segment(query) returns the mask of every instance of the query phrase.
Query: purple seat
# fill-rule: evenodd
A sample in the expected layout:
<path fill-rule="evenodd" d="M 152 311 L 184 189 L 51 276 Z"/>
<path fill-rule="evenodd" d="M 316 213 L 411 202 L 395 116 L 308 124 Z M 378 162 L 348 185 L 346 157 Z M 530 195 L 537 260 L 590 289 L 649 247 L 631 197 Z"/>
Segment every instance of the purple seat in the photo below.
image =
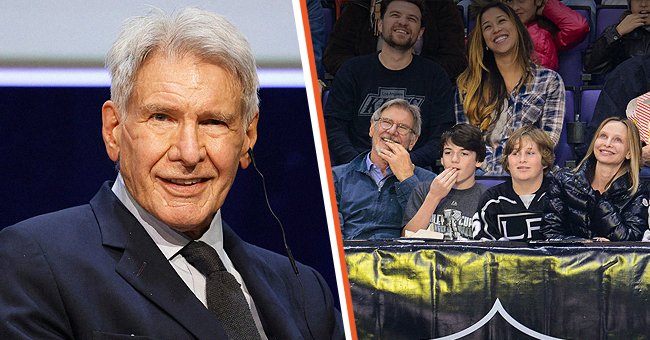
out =
<path fill-rule="evenodd" d="M 574 160 L 575 158 L 572 146 L 568 144 L 567 139 L 567 124 L 574 121 L 575 115 L 574 94 L 573 90 L 566 90 L 565 111 L 564 122 L 559 141 L 555 149 L 555 164 L 561 167 L 564 167 L 567 160 Z"/>
<path fill-rule="evenodd" d="M 559 59 L 559 67 L 558 72 L 562 77 L 566 86 L 583 86 L 582 74 L 583 67 L 582 60 L 583 51 L 586 49 L 590 42 L 588 34 L 582 42 L 568 50 L 559 53 L 558 57 Z M 587 21 L 591 28 L 590 17 L 590 8 L 587 6 L 569 6 L 575 11 L 581 14 Z"/>
<path fill-rule="evenodd" d="M 620 19 L 622 14 L 627 8 L 626 6 L 616 5 L 602 5 L 597 8 L 596 29 L 596 36 L 600 37 L 605 28 L 611 25 L 618 23 Z"/>
<path fill-rule="evenodd" d="M 326 104 L 327 101 L 329 96 L 330 90 L 326 88 L 326 89 L 323 90 L 321 94 L 322 105 L 323 111 L 324 111 Z"/>
<path fill-rule="evenodd" d="M 502 183 L 510 176 L 476 176 L 476 182 L 484 185 L 488 188 Z"/>
<path fill-rule="evenodd" d="M 601 91 L 601 88 L 586 88 L 581 90 L 580 109 L 580 120 L 588 124 L 592 120 L 596 104 Z"/>

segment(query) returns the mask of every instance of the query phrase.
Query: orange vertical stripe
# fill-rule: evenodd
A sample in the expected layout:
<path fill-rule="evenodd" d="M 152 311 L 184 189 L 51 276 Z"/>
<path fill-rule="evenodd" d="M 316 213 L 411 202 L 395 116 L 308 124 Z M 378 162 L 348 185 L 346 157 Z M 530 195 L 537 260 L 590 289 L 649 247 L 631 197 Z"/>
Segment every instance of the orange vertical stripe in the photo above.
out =
<path fill-rule="evenodd" d="M 339 218 L 335 198 L 335 194 L 328 147 L 325 129 L 322 101 L 318 80 L 308 15 L 307 9 L 306 0 L 300 0 L 300 5 L 307 48 L 313 89 L 315 94 L 316 104 L 321 142 L 324 155 L 324 160 L 327 171 L 327 175 L 328 188 L 330 196 L 330 203 L 335 224 L 335 231 L 343 284 L 346 303 L 348 311 L 348 319 L 353 339 L 357 339 L 357 336 L 350 290 L 347 269 L 343 249 L 343 244 Z"/>

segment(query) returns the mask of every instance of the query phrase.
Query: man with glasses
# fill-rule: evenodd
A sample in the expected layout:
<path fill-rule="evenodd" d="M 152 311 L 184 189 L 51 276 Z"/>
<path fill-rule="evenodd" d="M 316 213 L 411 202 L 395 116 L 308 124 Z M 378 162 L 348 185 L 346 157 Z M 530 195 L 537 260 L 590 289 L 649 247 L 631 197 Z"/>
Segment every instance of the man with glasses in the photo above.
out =
<path fill-rule="evenodd" d="M 350 59 L 343 64 L 336 74 L 324 111 L 326 130 L 331 161 L 335 165 L 347 163 L 370 147 L 371 141 L 366 134 L 369 126 L 369 117 L 383 104 L 391 99 L 402 98 L 419 107 L 422 113 L 422 132 L 418 143 L 414 145 L 411 154 L 411 159 L 415 165 L 431 169 L 440 154 L 440 135 L 454 124 L 452 86 L 448 76 L 443 68 L 432 60 L 413 54 L 413 47 L 424 31 L 422 13 L 425 13 L 423 0 L 383 0 L 381 4 L 380 20 L 377 26 L 383 42 L 380 52 Z"/>
<path fill-rule="evenodd" d="M 421 123 L 420 109 L 403 99 L 394 99 L 385 103 L 372 114 L 369 132 L 372 143 L 371 150 L 358 155 L 350 163 L 334 167 L 333 173 L 339 217 L 343 239 L 383 239 L 400 237 L 402 226 L 402 212 L 415 186 L 421 181 L 429 181 L 435 178 L 434 174 L 413 164 L 409 152 L 416 143 L 421 131 Z"/>

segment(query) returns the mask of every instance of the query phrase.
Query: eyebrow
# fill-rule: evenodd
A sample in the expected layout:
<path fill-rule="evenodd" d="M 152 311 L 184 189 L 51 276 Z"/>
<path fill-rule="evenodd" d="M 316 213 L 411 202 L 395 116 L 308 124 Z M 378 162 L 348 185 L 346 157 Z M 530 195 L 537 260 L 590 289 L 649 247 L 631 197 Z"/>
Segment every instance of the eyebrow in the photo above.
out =
<path fill-rule="evenodd" d="M 501 18 L 506 18 L 507 20 L 507 16 L 503 14 L 500 14 L 498 15 L 493 19 L 497 20 Z M 483 25 L 490 23 L 489 21 L 485 21 L 481 23 L 481 26 L 485 26 Z"/>
<path fill-rule="evenodd" d="M 203 111 L 199 113 L 199 117 L 203 117 L 208 116 L 228 123 L 237 120 L 237 113 L 226 113 L 219 111 Z M 150 113 L 160 113 L 169 114 L 182 111 L 170 106 L 153 103 L 142 105 L 142 109 Z"/>

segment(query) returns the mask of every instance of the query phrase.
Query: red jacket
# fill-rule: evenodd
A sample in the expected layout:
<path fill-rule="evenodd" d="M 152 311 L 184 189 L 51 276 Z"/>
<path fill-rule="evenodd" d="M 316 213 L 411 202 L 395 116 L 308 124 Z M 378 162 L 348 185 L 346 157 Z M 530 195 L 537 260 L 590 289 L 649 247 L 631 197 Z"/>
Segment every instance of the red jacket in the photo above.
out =
<path fill-rule="evenodd" d="M 557 26 L 559 30 L 554 37 L 548 30 L 540 26 L 538 20 L 531 21 L 526 25 L 534 45 L 536 63 L 552 70 L 558 70 L 559 66 L 558 61 L 558 52 L 566 50 L 580 43 L 587 35 L 590 29 L 586 20 L 582 15 L 577 12 L 572 10 L 558 0 L 548 0 L 542 14 Z"/>

